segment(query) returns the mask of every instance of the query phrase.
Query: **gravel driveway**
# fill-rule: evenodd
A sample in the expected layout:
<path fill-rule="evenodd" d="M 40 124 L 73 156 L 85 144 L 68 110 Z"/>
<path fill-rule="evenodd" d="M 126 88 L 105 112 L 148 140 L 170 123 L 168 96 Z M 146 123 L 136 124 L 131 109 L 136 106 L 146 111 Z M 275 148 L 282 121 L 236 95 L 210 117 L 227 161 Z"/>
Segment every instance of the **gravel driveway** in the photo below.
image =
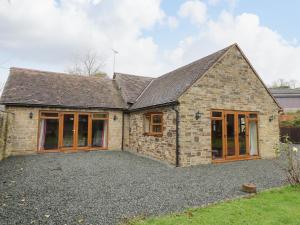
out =
<path fill-rule="evenodd" d="M 69 154 L 60 153 L 17 157 L 12 157 L 0 162 L 0 224 L 60 224 L 115 224 L 120 222 L 124 219 L 139 215 L 154 215 L 177 211 L 187 208 L 242 195 L 240 187 L 243 182 L 255 182 L 260 190 L 283 184 L 283 174 L 275 165 L 273 160 L 255 160 L 213 165 L 206 165 L 188 168 L 173 168 L 162 163 L 124 152 L 99 152 L 94 151 Z"/>

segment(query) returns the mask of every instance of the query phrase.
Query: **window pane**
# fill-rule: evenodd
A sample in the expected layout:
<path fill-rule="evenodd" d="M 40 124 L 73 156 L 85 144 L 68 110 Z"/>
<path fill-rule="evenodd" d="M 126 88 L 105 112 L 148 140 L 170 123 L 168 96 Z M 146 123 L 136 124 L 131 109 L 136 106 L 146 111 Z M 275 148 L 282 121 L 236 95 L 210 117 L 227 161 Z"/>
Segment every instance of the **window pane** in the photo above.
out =
<path fill-rule="evenodd" d="M 144 131 L 145 133 L 149 133 L 150 131 L 149 132 L 150 124 L 150 116 L 144 116 Z"/>
<path fill-rule="evenodd" d="M 88 145 L 88 115 L 79 115 L 78 120 L 78 146 L 80 147 L 84 147 Z"/>
<path fill-rule="evenodd" d="M 41 119 L 40 122 L 40 130 L 39 145 L 39 149 L 49 150 L 54 149 L 58 149 L 58 138 L 59 124 L 59 120 L 57 119 Z"/>
<path fill-rule="evenodd" d="M 161 133 L 162 131 L 162 126 L 160 125 L 152 125 L 152 132 L 155 133 Z"/>
<path fill-rule="evenodd" d="M 227 114 L 227 156 L 234 156 L 235 154 L 235 137 L 234 118 L 234 114 Z"/>
<path fill-rule="evenodd" d="M 222 112 L 212 112 L 212 117 L 222 117 Z"/>
<path fill-rule="evenodd" d="M 213 159 L 222 158 L 223 150 L 223 138 L 222 140 L 223 135 L 222 124 L 222 120 L 213 120 L 212 123 L 212 155 Z"/>
<path fill-rule="evenodd" d="M 66 114 L 64 115 L 63 124 L 63 146 L 66 147 L 71 147 L 73 146 L 73 142 L 74 126 L 74 114 Z"/>
<path fill-rule="evenodd" d="M 162 123 L 162 115 L 153 115 L 152 119 L 153 117 L 153 123 Z"/>
<path fill-rule="evenodd" d="M 93 114 L 93 118 L 98 119 L 103 119 L 108 118 L 108 114 L 106 113 L 96 113 L 98 114 Z"/>
<path fill-rule="evenodd" d="M 252 113 L 248 116 L 251 118 L 257 118 L 257 114 L 254 114 Z"/>
<path fill-rule="evenodd" d="M 58 113 L 42 112 L 41 115 L 43 117 L 58 117 Z"/>
<path fill-rule="evenodd" d="M 250 155 L 258 155 L 258 145 L 257 128 L 257 122 L 255 121 L 249 121 L 249 131 L 250 147 Z"/>
<path fill-rule="evenodd" d="M 241 155 L 245 155 L 246 153 L 246 118 L 244 114 L 240 114 L 239 116 L 238 114 L 238 128 L 239 144 L 239 154 Z"/>
<path fill-rule="evenodd" d="M 92 123 L 92 146 L 95 147 L 106 147 L 107 128 L 107 121 L 103 120 L 93 120 Z"/>

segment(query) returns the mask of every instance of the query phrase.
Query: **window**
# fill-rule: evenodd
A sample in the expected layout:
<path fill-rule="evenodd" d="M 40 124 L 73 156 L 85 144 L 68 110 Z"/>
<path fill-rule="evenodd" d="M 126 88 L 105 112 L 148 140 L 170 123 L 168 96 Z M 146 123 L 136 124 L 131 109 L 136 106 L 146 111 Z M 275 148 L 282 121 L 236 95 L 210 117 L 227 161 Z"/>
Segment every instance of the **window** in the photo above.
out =
<path fill-rule="evenodd" d="M 212 113 L 212 117 L 222 117 L 222 112 L 217 111 L 213 111 Z"/>
<path fill-rule="evenodd" d="M 108 135 L 109 113 L 103 112 L 92 113 L 88 112 L 73 112 L 41 111 L 39 121 L 39 130 L 38 149 L 42 151 L 50 151 L 71 150 L 69 149 L 77 150 L 77 148 L 84 149 L 106 149 L 108 145 Z"/>
<path fill-rule="evenodd" d="M 106 113 L 94 113 L 93 115 L 93 119 L 107 119 L 108 118 L 108 114 Z"/>
<path fill-rule="evenodd" d="M 46 112 L 42 112 L 41 115 L 39 127 L 39 150 L 53 150 L 58 149 L 58 145 L 59 127 L 59 120 L 58 113 Z"/>
<path fill-rule="evenodd" d="M 108 114 L 106 113 L 95 113 L 93 114 L 92 115 L 92 132 L 91 136 L 92 136 L 91 146 L 95 148 L 96 147 L 103 147 L 101 148 L 107 147 L 107 139 L 108 121 Z"/>
<path fill-rule="evenodd" d="M 161 136 L 163 132 L 163 114 L 161 113 L 148 113 L 144 115 L 144 134 L 149 135 L 157 136 Z"/>

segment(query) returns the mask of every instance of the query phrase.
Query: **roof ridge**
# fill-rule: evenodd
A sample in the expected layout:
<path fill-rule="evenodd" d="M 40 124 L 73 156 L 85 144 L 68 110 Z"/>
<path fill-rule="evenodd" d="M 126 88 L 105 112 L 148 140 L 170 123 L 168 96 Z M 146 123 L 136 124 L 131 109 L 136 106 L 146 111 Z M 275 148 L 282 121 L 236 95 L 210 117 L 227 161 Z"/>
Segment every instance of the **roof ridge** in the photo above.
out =
<path fill-rule="evenodd" d="M 219 61 L 228 51 L 228 50 L 238 45 L 235 43 L 227 47 L 212 53 L 177 69 L 169 72 L 155 79 L 153 79 L 136 100 L 132 108 L 134 109 L 141 108 L 148 105 L 154 105 L 162 103 L 166 101 L 175 101 L 179 97 L 192 85 Z M 154 92 L 157 92 L 156 87 L 160 83 L 160 85 L 162 90 L 159 92 L 163 92 L 164 97 L 160 97 Z M 177 86 L 170 89 L 167 88 L 175 84 Z M 147 100 L 147 95 L 151 96 Z M 194 71 L 196 66 L 197 70 L 198 71 Z M 200 66 L 201 69 L 197 68 Z"/>
<path fill-rule="evenodd" d="M 188 67 L 198 63 L 200 61 L 211 56 L 220 52 L 225 51 L 224 53 L 229 49 L 232 47 L 238 45 L 235 43 L 231 45 L 222 49 L 205 56 L 199 59 L 193 61 L 187 64 L 175 69 L 164 74 L 156 78 L 157 79 L 161 78 L 172 73 L 177 71 Z"/>
<path fill-rule="evenodd" d="M 154 77 L 146 76 L 138 75 L 134 74 L 130 74 L 126 73 L 115 72 L 114 75 L 115 77 L 115 75 L 119 75 L 123 76 L 123 75 L 127 76 L 142 77 L 144 78 L 155 79 Z"/>
<path fill-rule="evenodd" d="M 139 101 L 138 100 L 143 94 L 152 83 L 154 80 L 156 80 L 156 79 L 152 79 L 142 91 L 138 97 L 136 98 L 135 102 Z"/>
<path fill-rule="evenodd" d="M 91 76 L 83 75 L 68 73 L 61 72 L 57 72 L 42 70 L 27 68 L 15 67 L 11 67 L 10 69 L 10 73 L 14 71 L 18 71 L 31 72 L 38 73 L 51 74 L 56 75 L 69 76 L 73 76 L 85 78 L 103 78 L 111 80 L 108 76 L 103 77 L 95 76 Z M 38 75 L 42 75 L 40 74 L 35 74 Z M 32 75 L 34 75 L 33 73 Z"/>

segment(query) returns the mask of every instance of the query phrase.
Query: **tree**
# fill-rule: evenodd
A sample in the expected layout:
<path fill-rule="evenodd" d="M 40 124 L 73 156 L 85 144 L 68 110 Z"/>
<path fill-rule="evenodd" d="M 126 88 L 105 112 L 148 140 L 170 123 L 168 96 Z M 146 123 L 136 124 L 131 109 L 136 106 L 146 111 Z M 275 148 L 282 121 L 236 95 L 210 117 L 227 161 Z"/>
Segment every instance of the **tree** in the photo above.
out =
<path fill-rule="evenodd" d="M 273 82 L 271 86 L 271 88 L 290 88 L 290 86 L 289 82 L 284 80 L 285 79 L 278 79 L 278 80 Z"/>
<path fill-rule="evenodd" d="M 90 51 L 87 52 L 87 53 L 82 56 L 76 57 L 76 58 L 73 63 L 73 65 L 68 68 L 67 67 L 67 72 L 71 74 L 81 75 L 88 76 L 107 76 L 106 72 L 101 71 L 105 64 L 103 58 L 99 57 L 96 52 Z"/>
<path fill-rule="evenodd" d="M 279 79 L 273 82 L 271 86 L 271 88 L 289 88 L 293 89 L 297 87 L 298 85 L 298 81 L 296 80 L 288 80 L 290 81 L 280 78 L 282 79 Z"/>

